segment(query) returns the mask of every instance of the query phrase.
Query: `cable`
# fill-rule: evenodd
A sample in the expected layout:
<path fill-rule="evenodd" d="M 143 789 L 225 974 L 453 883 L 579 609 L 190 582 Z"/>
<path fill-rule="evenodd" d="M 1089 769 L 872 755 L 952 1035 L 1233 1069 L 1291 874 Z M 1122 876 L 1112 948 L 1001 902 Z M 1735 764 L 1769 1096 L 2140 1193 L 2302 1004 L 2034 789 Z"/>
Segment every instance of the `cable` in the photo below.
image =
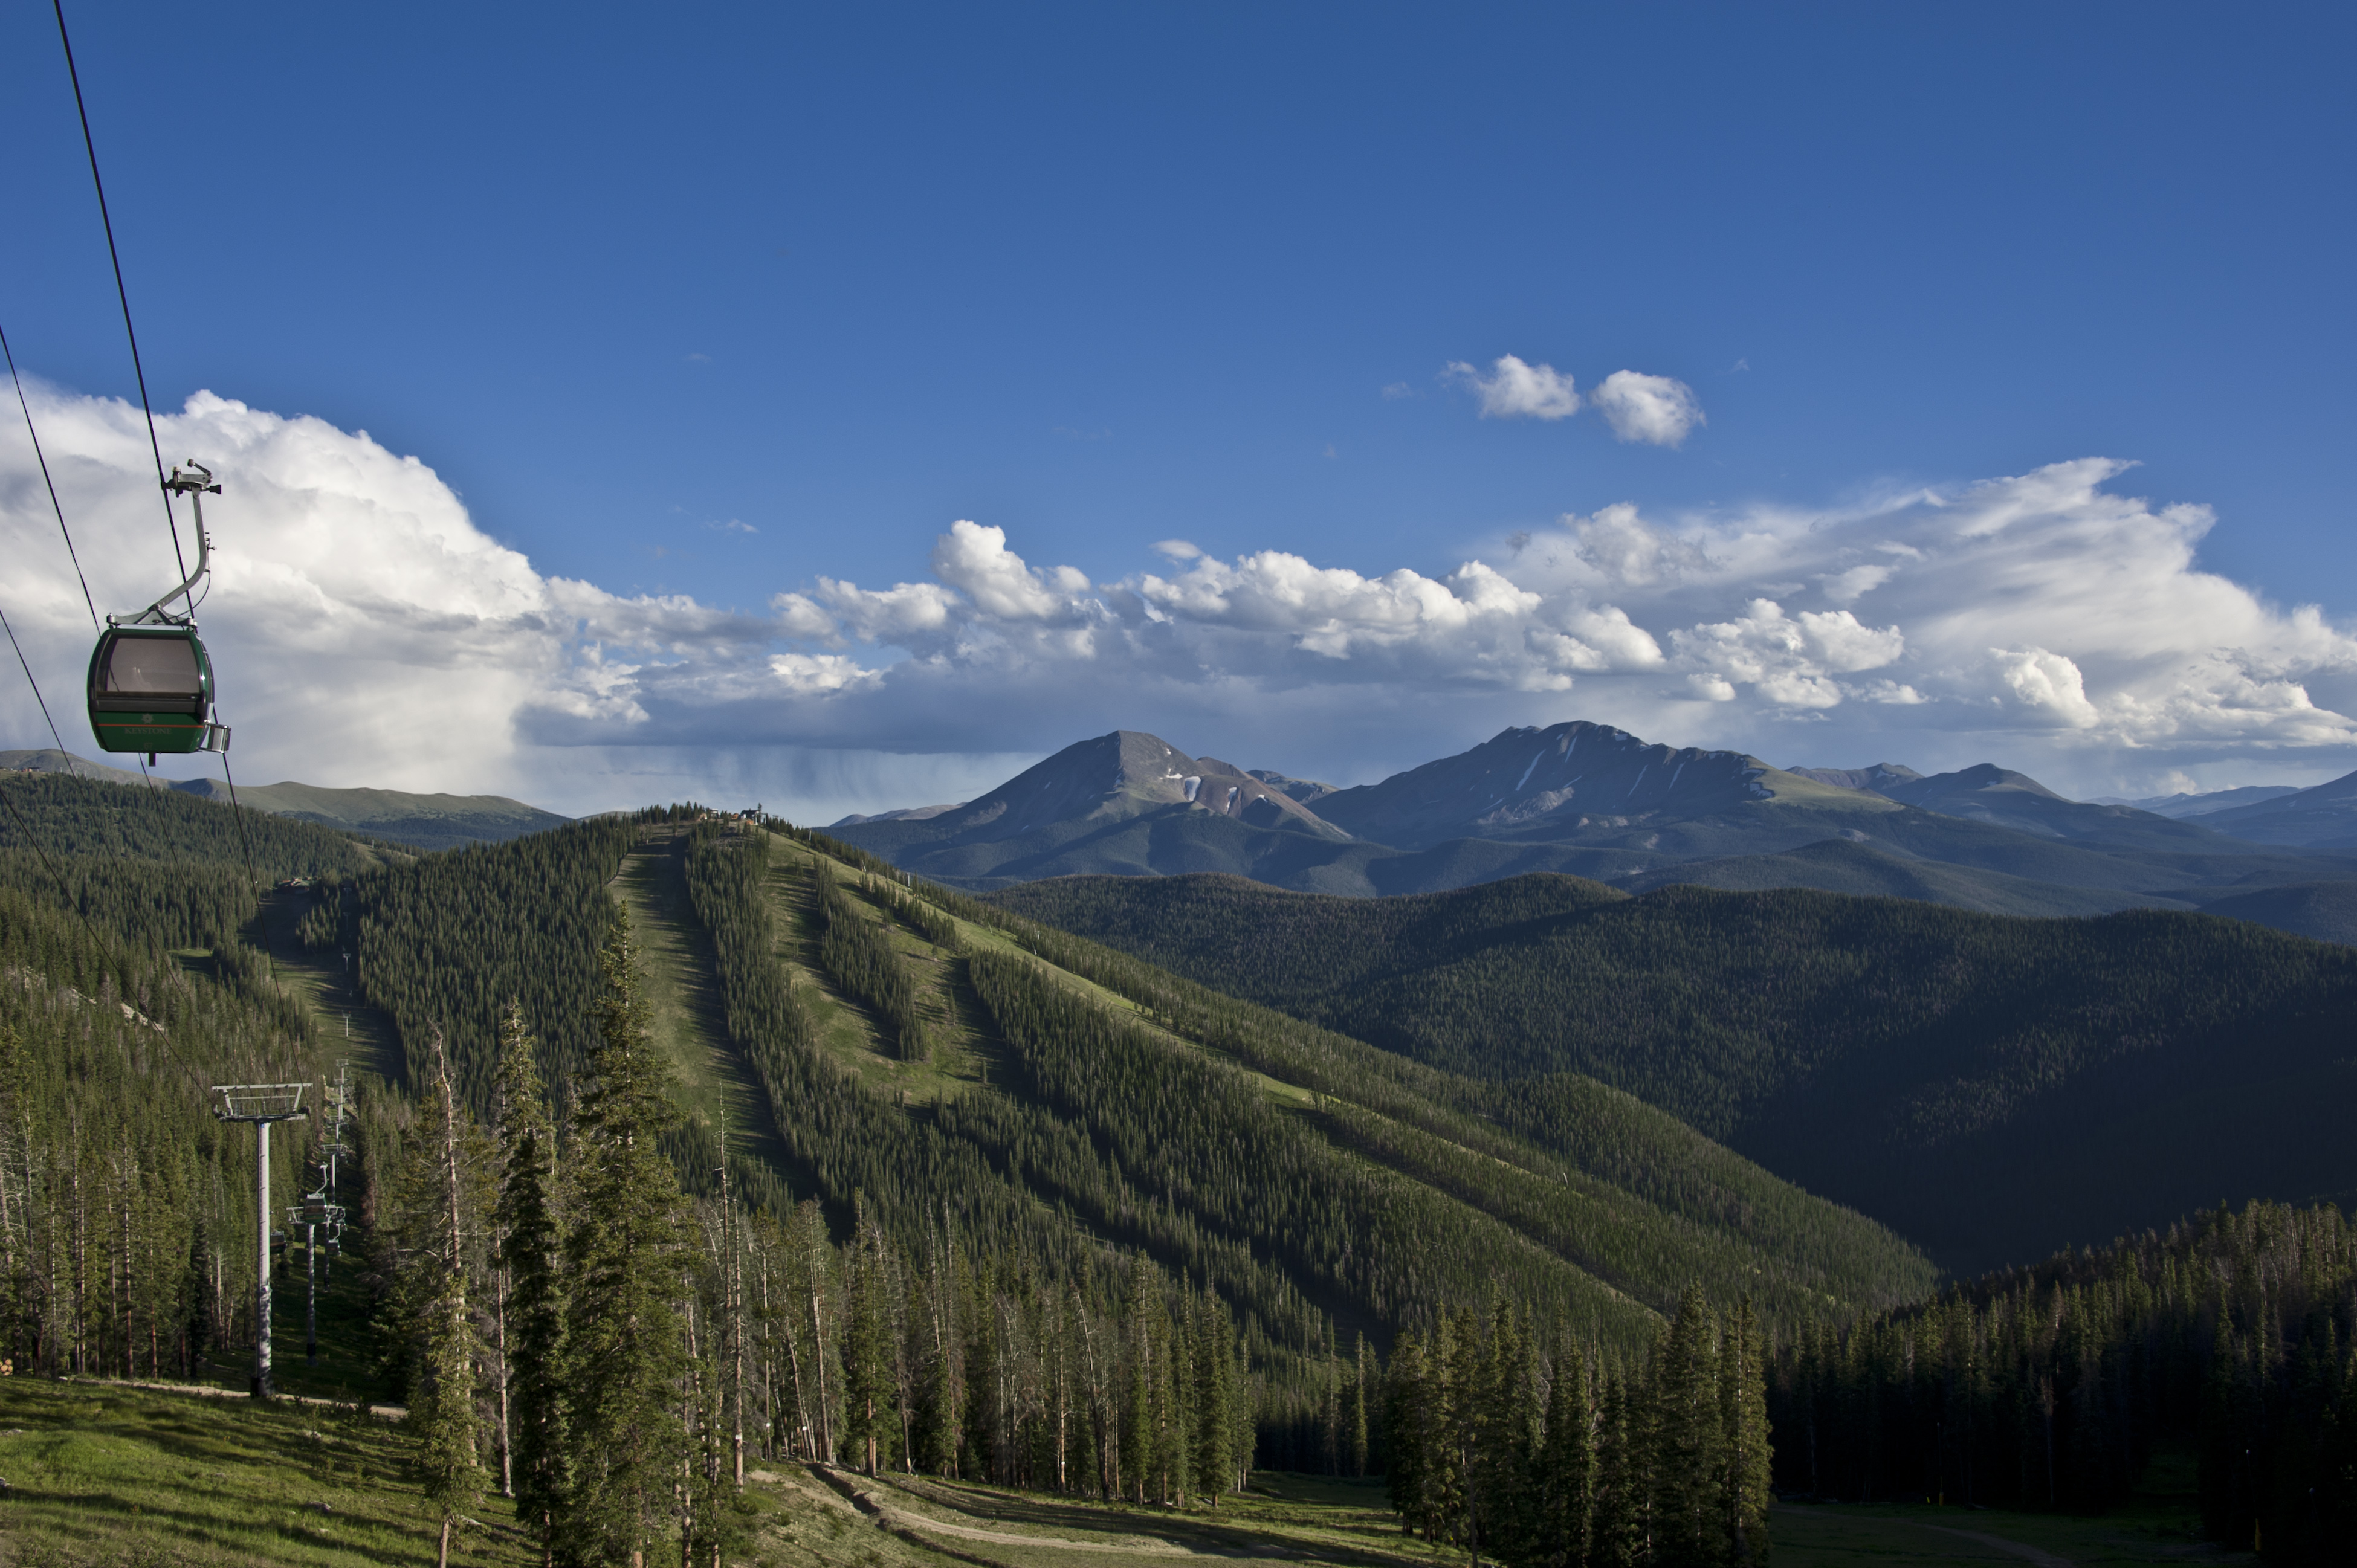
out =
<path fill-rule="evenodd" d="M 72 776 L 72 758 L 66 750 L 33 673 L 4 611 L 0 611 L 0 629 L 5 629 L 31 686 L 45 720 L 50 729 L 67 772 Z"/>
<path fill-rule="evenodd" d="M 62 0 L 52 2 L 72 86 L 110 253 L 151 445 L 151 452 L 163 498 L 178 564 L 185 581 L 187 573 L 172 507 L 158 441 L 122 271 L 90 125 L 62 11 Z M 190 617 L 195 609 L 191 597 Z"/>
<path fill-rule="evenodd" d="M 249 879 L 258 899 L 260 896 L 259 881 L 253 856 L 249 829 L 237 800 L 236 790 L 226 748 L 220 752 L 225 780 L 229 788 L 233 812 L 239 823 L 249 875 Z"/>
<path fill-rule="evenodd" d="M 64 540 L 85 596 L 94 632 L 102 630 L 93 600 L 79 560 L 38 435 L 17 371 L 5 336 L 5 330 L 0 330 L 0 355 L 5 355 L 27 429 Z"/>

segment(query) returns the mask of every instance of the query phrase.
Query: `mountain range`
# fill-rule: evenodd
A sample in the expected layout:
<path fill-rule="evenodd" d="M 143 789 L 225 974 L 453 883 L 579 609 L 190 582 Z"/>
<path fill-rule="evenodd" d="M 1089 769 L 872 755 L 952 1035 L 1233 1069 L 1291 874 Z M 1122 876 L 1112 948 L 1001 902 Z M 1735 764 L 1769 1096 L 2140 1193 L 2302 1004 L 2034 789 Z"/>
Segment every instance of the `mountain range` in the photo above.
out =
<path fill-rule="evenodd" d="M 1533 873 L 1572 874 L 1635 893 L 1682 882 L 1737 891 L 1784 887 L 1927 900 L 1991 913 L 2053 917 L 2099 914 L 2127 908 L 2209 908 L 2327 940 L 2357 940 L 2357 779 L 2255 799 L 2199 813 L 2069 800 L 2021 773 L 1987 764 L 1928 777 L 1891 762 L 1859 769 L 1779 768 L 1743 752 L 1662 746 L 1609 725 L 1577 722 L 1508 729 L 1480 745 L 1364 786 L 1340 788 L 1187 755 L 1157 736 L 1122 730 L 1070 746 L 971 803 L 843 820 L 833 832 L 904 869 L 974 892 L 1062 875 L 1230 874 L 1288 890 L 1364 897 L 1436 892 Z"/>
<path fill-rule="evenodd" d="M 2206 815 L 2233 808 L 2271 800 L 2300 792 L 2298 786 L 2263 785 L 2195 793 L 2179 792 L 2165 796 L 2135 799 L 2115 797 L 2095 797 L 2093 803 L 2128 806 L 2170 817 L 2184 818 Z"/>
<path fill-rule="evenodd" d="M 236 802 L 270 814 L 356 832 L 423 850 L 437 850 L 505 840 L 562 825 L 569 819 L 502 796 L 425 794 L 370 788 L 328 788 L 289 781 L 270 785 L 247 785 L 235 790 Z M 119 784 L 148 785 L 227 804 L 232 793 L 224 782 L 210 779 L 167 780 L 50 749 L 0 751 L 0 770 L 68 773 Z"/>

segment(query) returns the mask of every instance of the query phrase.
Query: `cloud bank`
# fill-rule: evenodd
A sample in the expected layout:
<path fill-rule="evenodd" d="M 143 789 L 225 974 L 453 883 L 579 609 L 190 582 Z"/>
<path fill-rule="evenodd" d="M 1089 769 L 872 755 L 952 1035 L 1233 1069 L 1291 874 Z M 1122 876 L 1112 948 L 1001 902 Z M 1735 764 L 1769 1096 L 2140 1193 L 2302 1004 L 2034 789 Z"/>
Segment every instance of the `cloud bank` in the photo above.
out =
<path fill-rule="evenodd" d="M 1761 507 L 1727 517 L 1657 517 L 1623 503 L 1467 548 L 1454 566 L 1363 570 L 1273 547 L 1222 560 L 1175 538 L 1087 570 L 1028 561 L 1002 528 L 962 519 L 935 532 L 924 571 L 881 587 L 822 575 L 779 583 L 755 615 L 547 575 L 485 533 L 430 467 L 312 418 L 281 418 L 205 392 L 160 424 L 167 456 L 196 455 L 229 481 L 215 508 L 216 588 L 203 617 L 245 779 L 511 793 L 574 811 L 698 792 L 824 819 L 843 811 L 962 798 L 1065 743 L 1116 726 L 1155 729 L 1189 749 L 1347 783 L 1429 759 L 1511 725 L 1591 717 L 1676 743 L 1738 746 L 1784 765 L 2002 761 L 2085 794 L 2155 780 L 2330 778 L 2357 761 L 2357 641 L 2312 607 L 2282 607 L 2198 564 L 2210 511 L 2121 494 L 2124 463 L 2096 457 L 1836 510 Z M 170 581 L 143 428 L 122 403 L 44 392 L 34 407 L 102 610 L 135 608 Z M 89 750 L 77 697 L 90 625 L 23 434 L 0 437 L 0 532 L 10 559 L 5 604 L 74 748 Z M 0 686 L 8 746 L 48 744 L 21 681 Z M 1683 404 L 1632 377 L 1628 418 L 1667 432 Z"/>

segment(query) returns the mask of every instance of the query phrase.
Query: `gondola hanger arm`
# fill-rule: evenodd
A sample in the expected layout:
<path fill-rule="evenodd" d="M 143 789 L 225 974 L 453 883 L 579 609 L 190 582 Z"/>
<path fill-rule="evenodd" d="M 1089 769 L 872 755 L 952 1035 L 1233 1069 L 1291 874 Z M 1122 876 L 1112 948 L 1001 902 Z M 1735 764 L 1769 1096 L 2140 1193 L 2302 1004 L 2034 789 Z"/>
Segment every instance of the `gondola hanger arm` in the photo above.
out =
<path fill-rule="evenodd" d="M 206 493 L 221 494 L 224 487 L 214 479 L 211 471 L 190 457 L 184 465 L 176 465 L 162 488 L 169 493 L 188 495 L 195 515 L 198 553 L 196 565 L 186 579 L 134 617 L 109 616 L 112 625 L 189 625 L 194 614 L 174 615 L 165 608 L 172 600 L 189 594 L 209 573 L 210 540 L 201 513 L 201 496 Z"/>

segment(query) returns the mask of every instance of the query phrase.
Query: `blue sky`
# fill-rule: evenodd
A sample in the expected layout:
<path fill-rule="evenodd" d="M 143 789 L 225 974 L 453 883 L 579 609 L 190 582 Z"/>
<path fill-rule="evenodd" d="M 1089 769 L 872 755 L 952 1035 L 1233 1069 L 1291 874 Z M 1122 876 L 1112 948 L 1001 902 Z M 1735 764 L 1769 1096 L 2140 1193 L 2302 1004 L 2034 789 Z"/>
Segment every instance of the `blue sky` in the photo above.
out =
<path fill-rule="evenodd" d="M 2357 712 L 2341 626 L 2357 612 L 2347 506 L 2351 98 L 2338 76 L 2357 29 L 2342 8 L 2043 7 L 1385 7 L 346 8 L 68 7 L 159 411 L 201 391 L 418 458 L 534 577 L 693 603 L 694 626 L 577 616 L 544 690 L 476 715 L 505 736 L 447 750 L 306 752 L 290 687 L 253 671 L 243 718 L 267 772 L 564 795 L 699 779 L 837 800 L 964 782 L 1119 723 L 1248 765 L 1373 778 L 1518 723 L 1597 715 L 1677 743 L 1739 745 L 1785 763 L 2011 761 L 2081 791 L 2331 777 L 2357 763 L 2345 725 L 2150 718 L 2169 682 L 2231 652 L 2245 682 L 2298 685 L 2321 714 Z M 1227 618 L 1158 693 L 1106 661 L 1115 634 L 1157 669 L 1145 575 L 1178 582 L 1169 539 L 1226 564 L 1273 552 L 1372 582 L 1404 570 L 1440 583 L 1477 558 L 1548 600 L 1540 620 L 1625 608 L 1657 656 L 1578 656 L 1500 677 L 1496 654 L 1407 660 L 1315 646 L 1324 623 Z M 134 392 L 54 29 L 42 7 L 0 16 L 0 117 L 13 220 L 0 250 L 0 324 L 59 413 Z M 2137 463 L 2050 504 L 2037 559 L 2065 578 L 2126 551 L 2197 553 L 2103 607 L 2066 594 L 1964 671 L 1964 643 L 1802 585 L 1848 567 L 1728 542 L 1851 531 L 1853 553 L 1898 544 L 1956 575 L 1994 568 L 1929 543 L 1902 504 L 2097 457 Z M 1571 377 L 1582 400 L 1620 370 L 1683 382 L 1706 419 L 1674 446 L 1619 438 L 1596 405 L 1566 418 L 1486 417 L 1471 379 L 1507 354 Z M 1089 648 L 1025 651 L 938 552 L 959 519 L 990 530 L 1035 573 L 1076 567 L 1101 611 L 1008 609 L 1030 632 L 1097 630 Z M 1538 557 L 1615 506 L 1700 551 L 1682 599 L 1610 574 L 1547 581 Z M 1755 671 L 1722 654 L 1759 602 L 1900 631 L 1912 665 L 1778 631 L 1807 669 Z M 2250 606 L 2182 632 L 2174 677 L 2145 641 L 2079 649 L 2091 620 L 2188 618 L 2167 585 L 2195 567 L 2235 584 Z M 256 663 L 296 656 L 291 600 L 223 595 L 209 613 Z M 952 637 L 826 594 L 820 583 L 948 585 Z M 2202 526 L 2087 521 L 2128 497 L 2211 510 Z M 2022 695 L 2039 657 L 2073 661 L 2086 712 Z M 742 677 L 780 656 L 834 664 L 770 703 Z M 891 668 L 966 660 L 924 695 Z M 1915 618 L 1979 614 L 1962 592 L 1911 602 Z M 65 649 L 42 601 L 6 607 Z M 515 667 L 488 632 L 472 658 Z"/>

